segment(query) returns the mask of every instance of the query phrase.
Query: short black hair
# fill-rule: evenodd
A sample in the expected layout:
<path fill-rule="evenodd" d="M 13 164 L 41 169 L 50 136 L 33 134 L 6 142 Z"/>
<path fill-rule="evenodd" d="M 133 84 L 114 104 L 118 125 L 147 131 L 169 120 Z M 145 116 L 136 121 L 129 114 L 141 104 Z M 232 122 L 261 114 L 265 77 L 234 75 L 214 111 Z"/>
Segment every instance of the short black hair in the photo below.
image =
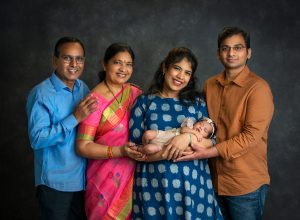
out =
<path fill-rule="evenodd" d="M 56 43 L 54 51 L 54 55 L 55 57 L 59 57 L 60 53 L 60 49 L 63 44 L 70 43 L 79 43 L 81 46 L 83 50 L 84 54 L 85 57 L 85 49 L 83 44 L 78 38 L 66 36 L 67 37 L 63 37 L 59 39 Z"/>
<path fill-rule="evenodd" d="M 234 35 L 239 35 L 239 34 L 244 38 L 246 46 L 249 50 L 250 46 L 250 34 L 243 30 L 238 27 L 224 27 L 220 33 L 218 35 L 218 48 L 220 48 L 222 42 L 226 39 Z"/>

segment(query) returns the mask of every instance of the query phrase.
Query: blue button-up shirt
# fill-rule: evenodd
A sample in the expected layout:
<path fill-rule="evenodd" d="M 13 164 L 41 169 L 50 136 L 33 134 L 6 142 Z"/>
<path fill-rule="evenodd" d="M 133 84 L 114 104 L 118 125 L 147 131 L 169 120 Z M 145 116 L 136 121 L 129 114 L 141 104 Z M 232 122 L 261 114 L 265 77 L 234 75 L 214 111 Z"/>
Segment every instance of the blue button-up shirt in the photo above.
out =
<path fill-rule="evenodd" d="M 26 108 L 28 119 L 28 130 L 30 142 L 34 152 L 35 185 L 44 185 L 60 191 L 74 192 L 83 190 L 85 187 L 85 174 L 86 160 L 75 153 L 75 142 L 77 130 L 76 127 L 78 123 L 72 113 L 77 105 L 87 94 L 89 90 L 85 83 L 77 79 L 72 92 L 54 73 L 50 77 L 33 88 L 28 97 Z"/>

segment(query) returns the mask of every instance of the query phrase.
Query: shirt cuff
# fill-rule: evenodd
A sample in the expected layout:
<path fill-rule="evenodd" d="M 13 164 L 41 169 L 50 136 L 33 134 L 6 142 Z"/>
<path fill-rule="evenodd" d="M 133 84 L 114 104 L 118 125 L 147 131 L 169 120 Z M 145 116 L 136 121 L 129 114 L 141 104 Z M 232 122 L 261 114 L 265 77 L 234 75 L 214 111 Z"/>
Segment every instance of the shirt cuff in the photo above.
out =
<path fill-rule="evenodd" d="M 211 139 L 213 146 L 217 145 L 216 144 L 216 139 L 214 138 Z"/>
<path fill-rule="evenodd" d="M 71 114 L 71 115 L 65 118 L 62 123 L 65 128 L 70 131 L 75 128 L 78 124 L 78 122 L 73 114 Z"/>

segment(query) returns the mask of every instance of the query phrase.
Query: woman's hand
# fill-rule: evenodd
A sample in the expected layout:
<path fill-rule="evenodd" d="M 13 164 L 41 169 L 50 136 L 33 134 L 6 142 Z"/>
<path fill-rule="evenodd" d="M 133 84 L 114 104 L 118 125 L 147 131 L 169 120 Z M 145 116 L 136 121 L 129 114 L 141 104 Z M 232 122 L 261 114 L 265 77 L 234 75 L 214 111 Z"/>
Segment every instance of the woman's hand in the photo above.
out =
<path fill-rule="evenodd" d="M 183 151 L 187 148 L 190 142 L 190 134 L 186 133 L 173 137 L 168 143 L 167 143 L 162 156 L 168 160 L 174 160 L 182 156 Z"/>
<path fill-rule="evenodd" d="M 141 161 L 144 157 L 145 159 L 145 154 L 143 154 L 140 152 L 139 152 L 137 148 L 138 148 L 136 144 L 132 142 L 128 142 L 127 144 L 123 146 L 123 152 L 124 156 L 126 156 L 138 161 Z"/>
<path fill-rule="evenodd" d="M 200 144 L 199 146 L 199 143 L 196 143 L 191 145 L 192 151 L 184 151 L 182 157 L 176 159 L 175 162 L 184 161 L 186 161 L 198 159 L 203 159 L 220 156 L 216 147 L 212 147 L 212 143 L 210 139 L 203 139 L 203 140 Z"/>

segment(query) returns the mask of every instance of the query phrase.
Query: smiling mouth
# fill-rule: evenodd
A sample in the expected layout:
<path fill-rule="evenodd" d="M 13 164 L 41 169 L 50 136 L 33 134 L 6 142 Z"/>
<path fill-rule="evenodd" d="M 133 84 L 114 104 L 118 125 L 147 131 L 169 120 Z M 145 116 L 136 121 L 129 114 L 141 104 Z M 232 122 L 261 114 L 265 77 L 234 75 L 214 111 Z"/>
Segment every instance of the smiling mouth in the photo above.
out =
<path fill-rule="evenodd" d="M 230 57 L 226 59 L 228 62 L 233 62 L 239 60 L 236 58 Z"/>
<path fill-rule="evenodd" d="M 73 74 L 77 72 L 78 70 L 78 68 L 69 68 L 68 71 L 73 73 Z"/>
<path fill-rule="evenodd" d="M 173 79 L 173 83 L 177 86 L 179 86 L 183 84 L 183 82 L 176 80 L 178 79 Z"/>
<path fill-rule="evenodd" d="M 124 78 L 128 75 L 127 74 L 123 73 L 117 73 L 117 77 L 118 76 L 122 78 Z"/>

